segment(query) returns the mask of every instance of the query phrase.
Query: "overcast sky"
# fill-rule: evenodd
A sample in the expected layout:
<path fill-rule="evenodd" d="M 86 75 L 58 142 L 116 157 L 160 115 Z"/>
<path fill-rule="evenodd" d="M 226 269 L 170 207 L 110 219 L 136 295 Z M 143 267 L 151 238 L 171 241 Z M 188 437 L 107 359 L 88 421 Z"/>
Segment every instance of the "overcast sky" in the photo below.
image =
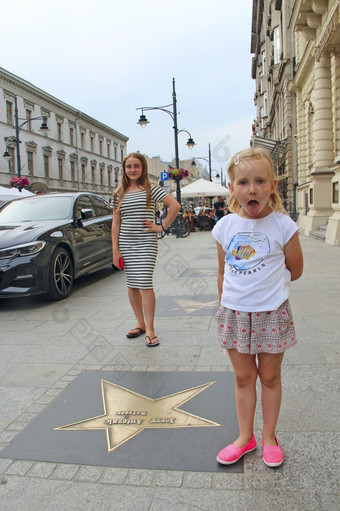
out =
<path fill-rule="evenodd" d="M 172 103 L 172 77 L 176 80 L 178 114 L 178 129 L 187 129 L 197 144 L 192 152 L 186 147 L 187 133 L 179 133 L 179 158 L 207 157 L 210 142 L 212 155 L 212 168 L 219 172 L 235 152 L 249 145 L 252 120 L 255 115 L 253 98 L 255 85 L 251 77 L 251 60 L 250 47 L 252 0 L 62 0 L 51 2 L 44 0 L 3 2 L 0 41 L 1 62 L 0 66 L 129 137 L 128 151 L 139 151 L 151 157 L 157 155 L 169 162 L 174 156 L 173 122 L 169 115 L 160 111 L 145 112 L 150 123 L 144 130 L 136 124 L 141 113 L 135 108 L 146 106 L 158 107 Z"/>

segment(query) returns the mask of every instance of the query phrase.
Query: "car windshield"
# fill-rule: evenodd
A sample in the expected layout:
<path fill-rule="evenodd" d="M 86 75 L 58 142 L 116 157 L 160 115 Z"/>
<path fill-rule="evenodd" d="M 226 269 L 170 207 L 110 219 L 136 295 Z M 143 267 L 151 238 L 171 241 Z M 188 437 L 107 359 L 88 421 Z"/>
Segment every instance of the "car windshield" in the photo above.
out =
<path fill-rule="evenodd" d="M 56 197 L 48 196 L 46 197 L 21 199 L 10 203 L 0 211 L 0 223 L 9 222 L 22 222 L 44 220 L 61 220 L 71 218 L 72 216 L 73 197 Z"/>

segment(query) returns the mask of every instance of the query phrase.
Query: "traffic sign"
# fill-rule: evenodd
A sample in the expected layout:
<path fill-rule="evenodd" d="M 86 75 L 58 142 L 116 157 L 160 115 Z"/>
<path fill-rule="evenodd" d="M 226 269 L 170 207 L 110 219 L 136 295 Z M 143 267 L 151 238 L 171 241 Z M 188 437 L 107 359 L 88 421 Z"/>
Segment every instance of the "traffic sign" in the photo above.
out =
<path fill-rule="evenodd" d="M 160 175 L 160 179 L 163 181 L 169 180 L 169 173 L 167 172 L 161 172 Z"/>

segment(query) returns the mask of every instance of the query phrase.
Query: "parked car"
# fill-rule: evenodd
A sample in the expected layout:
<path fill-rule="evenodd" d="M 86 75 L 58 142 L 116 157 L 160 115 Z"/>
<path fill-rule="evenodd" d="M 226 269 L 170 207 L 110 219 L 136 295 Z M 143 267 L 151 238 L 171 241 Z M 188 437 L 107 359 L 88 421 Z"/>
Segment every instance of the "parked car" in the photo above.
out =
<path fill-rule="evenodd" d="M 10 202 L 0 210 L 0 297 L 17 297 L 45 293 L 50 299 L 59 300 L 66 298 L 70 294 L 75 279 L 112 263 L 111 225 L 112 221 L 112 210 L 108 202 L 98 195 L 89 193 L 58 193 L 28 197 Z"/>

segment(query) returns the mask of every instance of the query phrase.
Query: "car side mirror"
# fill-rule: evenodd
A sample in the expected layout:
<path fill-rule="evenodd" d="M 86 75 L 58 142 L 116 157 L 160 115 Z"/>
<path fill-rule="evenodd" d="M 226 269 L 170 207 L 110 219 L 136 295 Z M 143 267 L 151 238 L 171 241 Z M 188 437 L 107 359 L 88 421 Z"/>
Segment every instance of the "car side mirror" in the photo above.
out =
<path fill-rule="evenodd" d="M 91 218 L 93 215 L 93 213 L 91 209 L 82 209 L 81 212 L 81 218 L 82 220 Z"/>

